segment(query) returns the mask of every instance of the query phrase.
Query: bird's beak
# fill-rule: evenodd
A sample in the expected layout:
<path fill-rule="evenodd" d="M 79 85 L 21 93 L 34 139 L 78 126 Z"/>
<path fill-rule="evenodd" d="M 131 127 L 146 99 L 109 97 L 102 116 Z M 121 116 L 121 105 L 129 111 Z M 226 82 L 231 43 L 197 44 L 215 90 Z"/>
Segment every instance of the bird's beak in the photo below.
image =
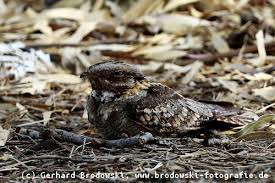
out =
<path fill-rule="evenodd" d="M 83 72 L 80 76 L 80 78 L 85 79 L 87 79 L 87 75 L 88 73 L 87 72 Z"/>

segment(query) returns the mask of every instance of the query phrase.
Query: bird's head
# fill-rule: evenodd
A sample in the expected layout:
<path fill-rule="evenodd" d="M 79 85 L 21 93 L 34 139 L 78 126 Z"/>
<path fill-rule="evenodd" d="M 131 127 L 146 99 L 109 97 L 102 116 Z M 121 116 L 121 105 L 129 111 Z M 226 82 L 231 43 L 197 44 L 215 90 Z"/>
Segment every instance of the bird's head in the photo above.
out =
<path fill-rule="evenodd" d="M 121 94 L 127 92 L 127 90 L 134 88 L 136 85 L 145 81 L 146 81 L 145 77 L 141 71 L 136 67 L 133 65 L 122 62 L 110 61 L 106 62 L 103 62 L 90 66 L 87 71 L 83 72 L 80 76 L 82 78 L 87 78 L 91 84 L 93 90 L 111 92 L 117 94 Z"/>

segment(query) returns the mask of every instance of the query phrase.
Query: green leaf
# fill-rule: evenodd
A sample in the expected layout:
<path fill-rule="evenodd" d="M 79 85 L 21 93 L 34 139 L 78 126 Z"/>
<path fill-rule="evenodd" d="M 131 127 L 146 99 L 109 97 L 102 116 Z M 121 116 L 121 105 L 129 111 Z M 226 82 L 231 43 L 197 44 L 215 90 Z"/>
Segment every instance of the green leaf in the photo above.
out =
<path fill-rule="evenodd" d="M 256 131 L 258 129 L 265 124 L 266 124 L 274 120 L 275 120 L 275 115 L 271 114 L 268 114 L 261 116 L 258 120 L 252 123 L 246 125 L 238 132 L 237 132 L 235 136 L 237 137 L 241 137 L 248 134 L 249 133 Z"/>

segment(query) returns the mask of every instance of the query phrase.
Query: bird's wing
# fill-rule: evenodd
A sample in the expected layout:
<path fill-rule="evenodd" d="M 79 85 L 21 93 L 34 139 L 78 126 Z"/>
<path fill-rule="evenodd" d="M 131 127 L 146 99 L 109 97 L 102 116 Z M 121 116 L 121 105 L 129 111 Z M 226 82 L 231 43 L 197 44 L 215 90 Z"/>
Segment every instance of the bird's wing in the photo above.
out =
<path fill-rule="evenodd" d="M 147 93 L 147 96 L 139 100 L 134 102 L 127 106 L 128 114 L 130 119 L 141 125 L 146 129 L 156 131 L 160 133 L 183 133 L 195 129 L 199 129 L 204 122 L 209 121 L 219 121 L 224 122 L 230 125 L 242 125 L 248 123 L 244 120 L 238 116 L 239 111 L 227 109 L 223 107 L 217 105 L 198 102 L 191 99 L 185 98 L 170 88 L 166 86 L 159 84 L 155 83 L 150 86 Z"/>
<path fill-rule="evenodd" d="M 148 89 L 146 97 L 139 100 L 128 105 L 129 118 L 134 120 L 137 123 L 144 126 L 144 128 L 148 128 L 161 133 L 179 133 L 188 131 L 194 129 L 198 129 L 203 121 L 211 120 L 215 115 L 212 108 L 205 104 L 188 99 L 183 97 L 168 87 L 160 84 L 151 84 L 150 88 Z"/>

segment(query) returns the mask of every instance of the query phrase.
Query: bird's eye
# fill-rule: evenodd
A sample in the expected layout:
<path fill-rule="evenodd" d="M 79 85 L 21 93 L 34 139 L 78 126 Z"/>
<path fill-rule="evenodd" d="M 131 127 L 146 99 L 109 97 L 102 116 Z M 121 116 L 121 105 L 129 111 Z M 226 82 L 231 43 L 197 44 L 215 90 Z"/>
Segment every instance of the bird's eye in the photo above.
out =
<path fill-rule="evenodd" d="M 117 71 L 113 73 L 113 76 L 116 77 L 123 77 L 124 75 L 121 71 Z"/>

